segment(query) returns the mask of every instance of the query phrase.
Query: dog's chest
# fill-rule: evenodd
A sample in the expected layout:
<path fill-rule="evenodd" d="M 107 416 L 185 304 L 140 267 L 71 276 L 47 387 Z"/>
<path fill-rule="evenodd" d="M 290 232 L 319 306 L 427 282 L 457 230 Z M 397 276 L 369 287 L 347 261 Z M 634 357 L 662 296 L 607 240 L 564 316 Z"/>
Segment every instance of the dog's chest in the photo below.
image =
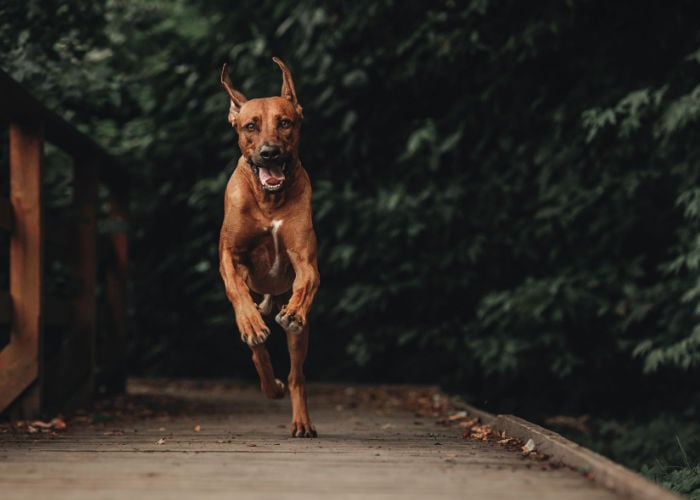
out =
<path fill-rule="evenodd" d="M 283 219 L 272 219 L 269 227 L 265 228 L 266 232 L 269 232 L 272 238 L 271 252 L 268 244 L 269 259 L 271 263 L 268 273 L 273 278 L 278 276 L 280 272 L 281 262 L 281 245 L 279 231 L 284 222 Z"/>
<path fill-rule="evenodd" d="M 261 293 L 280 293 L 286 291 L 291 277 L 293 280 L 293 272 L 286 252 L 286 248 L 280 232 L 284 224 L 284 219 L 272 219 L 260 226 L 259 238 L 249 254 L 252 283 L 249 283 L 253 289 Z M 278 290 L 279 286 L 283 288 Z"/>

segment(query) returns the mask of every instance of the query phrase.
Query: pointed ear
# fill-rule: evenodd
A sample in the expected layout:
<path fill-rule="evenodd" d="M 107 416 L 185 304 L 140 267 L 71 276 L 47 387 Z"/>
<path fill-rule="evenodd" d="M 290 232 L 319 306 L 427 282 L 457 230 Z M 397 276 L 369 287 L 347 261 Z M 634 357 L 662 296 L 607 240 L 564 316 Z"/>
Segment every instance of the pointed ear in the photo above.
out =
<path fill-rule="evenodd" d="M 303 109 L 298 101 L 294 84 L 291 73 L 282 61 L 278 57 L 273 57 L 273 61 L 279 66 L 283 74 L 283 82 L 281 96 L 289 100 L 295 107 L 297 113 L 300 118 L 303 118 Z"/>
<path fill-rule="evenodd" d="M 233 84 L 227 70 L 227 66 L 225 63 L 222 69 L 221 78 L 221 82 L 230 98 L 230 104 L 228 116 L 228 120 L 234 128 L 236 125 L 236 119 L 242 105 L 247 102 L 247 98 L 240 92 L 233 88 Z"/>

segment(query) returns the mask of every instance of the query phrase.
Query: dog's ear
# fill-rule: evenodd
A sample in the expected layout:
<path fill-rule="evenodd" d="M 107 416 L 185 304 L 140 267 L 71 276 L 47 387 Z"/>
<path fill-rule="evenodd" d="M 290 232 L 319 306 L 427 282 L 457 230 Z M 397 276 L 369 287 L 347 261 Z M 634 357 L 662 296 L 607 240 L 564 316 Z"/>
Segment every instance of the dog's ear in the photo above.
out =
<path fill-rule="evenodd" d="M 283 82 L 281 96 L 289 100 L 294 105 L 299 118 L 303 118 L 303 109 L 298 101 L 294 84 L 291 73 L 284 63 L 278 57 L 273 57 L 273 61 L 279 66 L 283 74 Z"/>
<path fill-rule="evenodd" d="M 236 123 L 236 119 L 243 104 L 247 102 L 247 98 L 240 92 L 234 89 L 230 76 L 227 70 L 227 65 L 224 63 L 221 74 L 221 82 L 230 98 L 230 104 L 228 116 L 228 120 L 235 129 Z"/>

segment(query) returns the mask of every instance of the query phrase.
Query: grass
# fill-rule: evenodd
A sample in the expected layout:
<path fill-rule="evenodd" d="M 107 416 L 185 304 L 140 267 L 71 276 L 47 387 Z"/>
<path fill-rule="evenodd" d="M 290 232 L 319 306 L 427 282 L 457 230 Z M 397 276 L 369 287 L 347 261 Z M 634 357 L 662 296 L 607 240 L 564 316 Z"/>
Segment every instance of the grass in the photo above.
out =
<path fill-rule="evenodd" d="M 574 428 L 545 424 L 571 439 L 622 464 L 661 485 L 693 500 L 700 500 L 700 423 L 695 419 L 686 419 L 672 415 L 661 415 L 645 420 L 620 420 L 593 418 L 586 421 L 585 427 Z"/>

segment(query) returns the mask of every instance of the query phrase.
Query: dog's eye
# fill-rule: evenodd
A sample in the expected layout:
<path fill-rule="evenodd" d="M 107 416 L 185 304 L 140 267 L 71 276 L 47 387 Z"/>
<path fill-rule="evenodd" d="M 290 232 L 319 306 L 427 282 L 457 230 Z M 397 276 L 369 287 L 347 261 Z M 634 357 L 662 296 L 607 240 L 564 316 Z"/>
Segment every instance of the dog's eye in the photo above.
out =
<path fill-rule="evenodd" d="M 256 130 L 256 126 L 253 122 L 246 124 L 244 127 L 246 131 L 251 132 L 255 131 Z"/>
<path fill-rule="evenodd" d="M 291 120 L 286 119 L 282 119 L 279 123 L 279 127 L 285 129 L 291 128 L 292 124 Z"/>

